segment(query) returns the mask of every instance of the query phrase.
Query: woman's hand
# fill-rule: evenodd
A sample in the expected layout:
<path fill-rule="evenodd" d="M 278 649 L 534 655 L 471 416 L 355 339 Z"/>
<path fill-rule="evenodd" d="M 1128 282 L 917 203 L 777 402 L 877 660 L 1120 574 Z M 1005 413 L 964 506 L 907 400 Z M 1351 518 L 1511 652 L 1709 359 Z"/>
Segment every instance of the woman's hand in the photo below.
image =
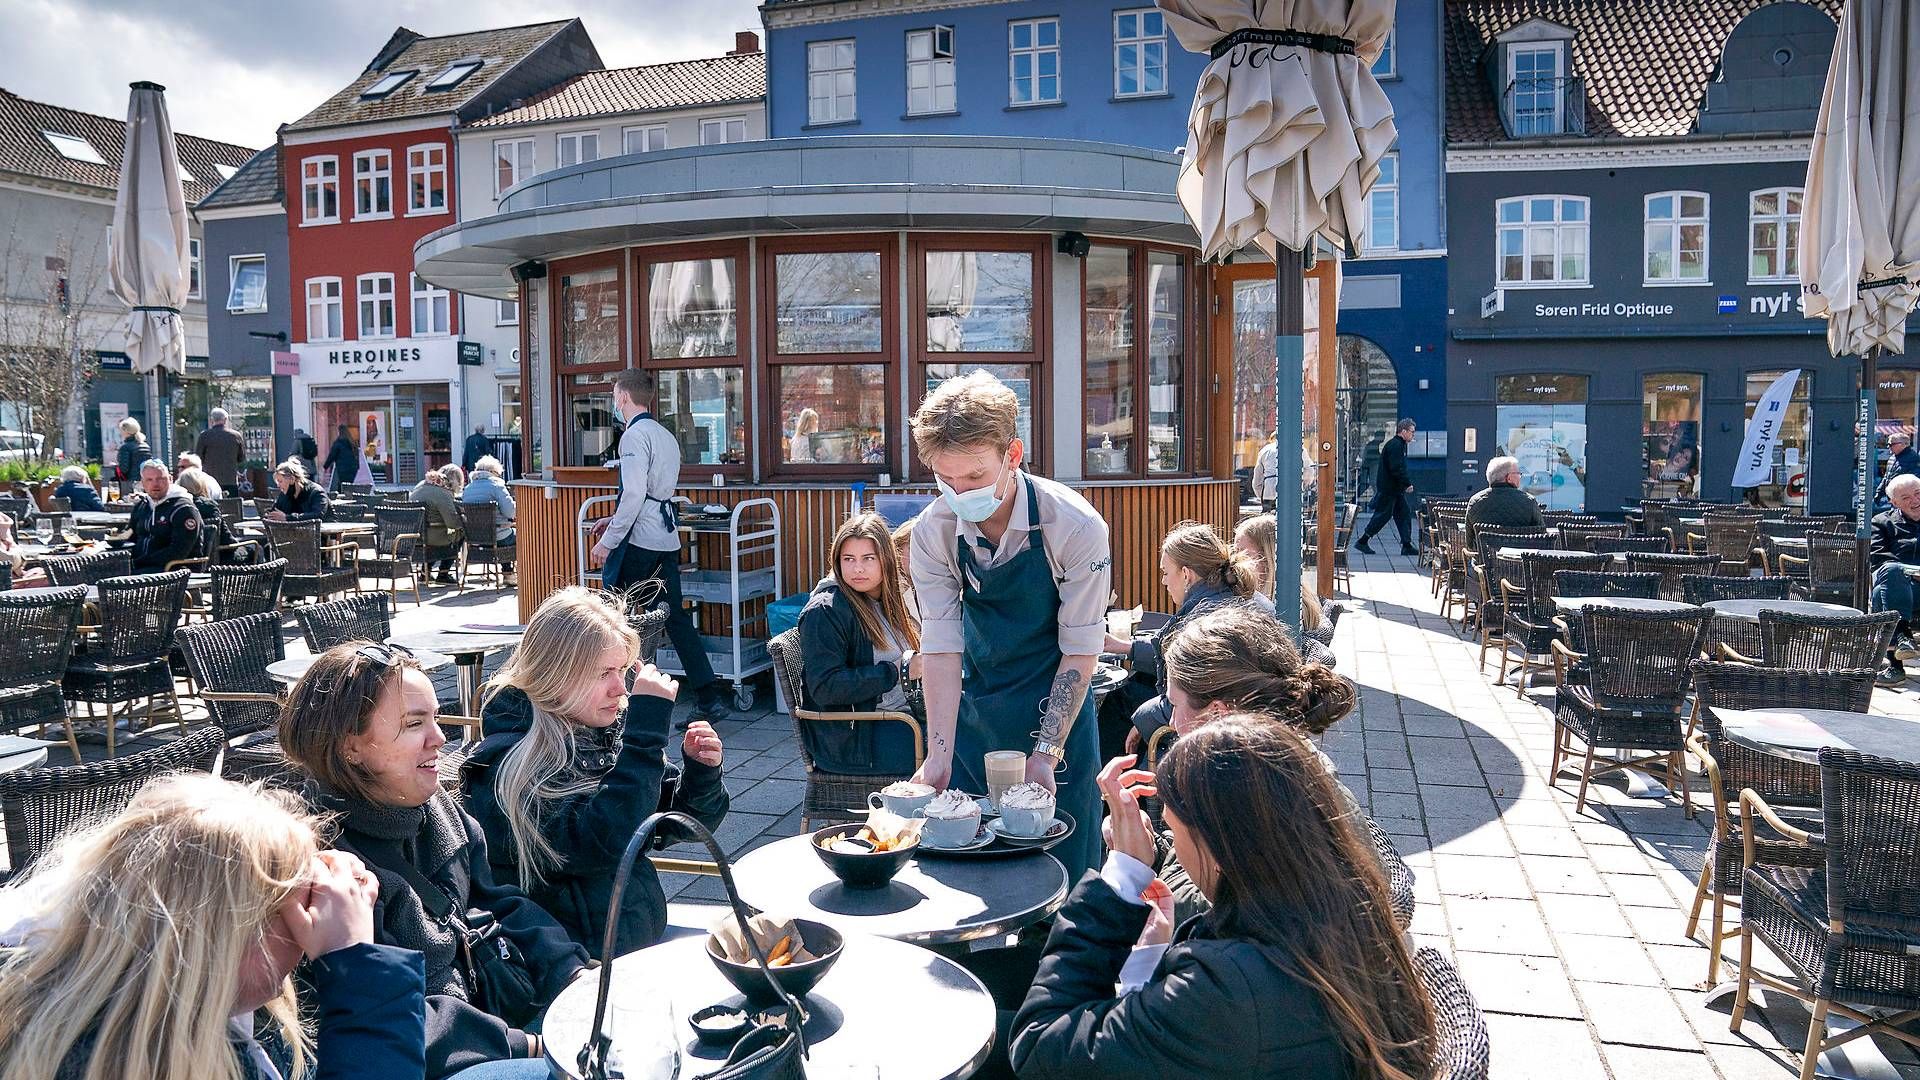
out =
<path fill-rule="evenodd" d="M 317 958 L 351 945 L 373 942 L 373 910 L 378 891 L 378 882 L 356 855 L 331 849 L 317 853 L 310 865 L 311 882 L 282 910 L 290 936 L 308 958 Z"/>
<path fill-rule="evenodd" d="M 661 698 L 671 701 L 676 698 L 679 685 L 676 680 L 660 671 L 652 663 L 642 663 L 634 672 L 631 688 L 631 694 Z"/>
<path fill-rule="evenodd" d="M 1104 833 L 1112 850 L 1124 853 L 1148 866 L 1155 865 L 1156 849 L 1150 820 L 1138 804 L 1139 798 L 1156 795 L 1153 773 L 1132 768 L 1137 759 L 1134 755 L 1123 755 L 1108 762 L 1098 775 L 1097 782 L 1110 814 Z"/>
<path fill-rule="evenodd" d="M 937 791 L 942 791 L 947 789 L 951 780 L 951 760 L 938 757 L 930 752 L 920 767 L 911 778 L 914 782 L 931 786 Z"/>
<path fill-rule="evenodd" d="M 695 721 L 688 726 L 683 739 L 683 757 L 713 767 L 720 767 L 723 757 L 723 746 L 721 738 L 707 721 Z"/>

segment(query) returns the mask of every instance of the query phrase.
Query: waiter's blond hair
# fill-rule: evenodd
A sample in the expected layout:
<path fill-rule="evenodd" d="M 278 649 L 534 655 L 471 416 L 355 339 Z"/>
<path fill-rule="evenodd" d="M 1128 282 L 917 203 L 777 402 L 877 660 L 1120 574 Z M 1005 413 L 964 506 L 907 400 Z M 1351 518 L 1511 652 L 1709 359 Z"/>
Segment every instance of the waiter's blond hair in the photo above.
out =
<path fill-rule="evenodd" d="M 946 380 L 927 395 L 912 419 L 912 434 L 918 453 L 923 460 L 936 454 L 989 447 L 997 453 L 1004 453 L 1017 436 L 1019 402 L 1013 391 L 995 377 L 982 369 Z"/>

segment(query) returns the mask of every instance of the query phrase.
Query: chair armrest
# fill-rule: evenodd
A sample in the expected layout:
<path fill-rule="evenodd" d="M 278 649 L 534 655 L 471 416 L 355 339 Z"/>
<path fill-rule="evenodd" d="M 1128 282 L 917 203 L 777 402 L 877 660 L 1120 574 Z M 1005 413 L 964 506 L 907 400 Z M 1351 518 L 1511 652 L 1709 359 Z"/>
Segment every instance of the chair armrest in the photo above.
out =
<path fill-rule="evenodd" d="M 651 854 L 647 855 L 657 871 L 719 877 L 720 871 L 718 864 L 712 861 L 683 859 Z"/>
<path fill-rule="evenodd" d="M 1793 842 L 1811 847 L 1821 842 L 1813 834 L 1786 823 L 1757 792 L 1750 788 L 1742 789 L 1739 800 L 1742 816 L 1748 823 L 1748 827 L 1742 830 L 1743 846 L 1743 869 L 1756 866 L 1755 832 L 1752 823 L 1756 818 L 1765 822 L 1772 828 Z"/>
<path fill-rule="evenodd" d="M 1743 655 L 1722 641 L 1719 645 L 1723 659 L 1752 666 L 1761 666 L 1761 660 Z"/>
<path fill-rule="evenodd" d="M 178 568 L 203 569 L 207 566 L 208 560 L 204 557 L 174 560 L 167 563 L 162 572 L 170 572 Z"/>
<path fill-rule="evenodd" d="M 1709 789 L 1713 797 L 1716 835 L 1723 840 L 1729 835 L 1728 807 L 1723 794 L 1720 769 L 1717 760 L 1697 734 L 1690 731 L 1685 740 L 1685 749 L 1701 761 Z"/>
<path fill-rule="evenodd" d="M 1556 685 L 1564 687 L 1566 683 L 1566 671 L 1569 666 L 1584 660 L 1585 654 L 1573 651 L 1556 637 L 1550 643 L 1550 651 L 1554 664 L 1556 679 Z M 1565 627 L 1557 616 L 1555 622 Z"/>
<path fill-rule="evenodd" d="M 1798 567 L 1803 567 L 1808 565 L 1810 558 L 1802 558 L 1782 552 L 1776 556 L 1776 563 L 1782 574 L 1788 576 L 1787 571 L 1789 564 Z"/>
<path fill-rule="evenodd" d="M 482 735 L 482 722 L 480 717 L 455 714 L 448 714 L 442 713 L 435 716 L 435 723 L 445 726 L 456 726 L 469 729 L 478 737 Z"/>
<path fill-rule="evenodd" d="M 790 712 L 793 719 L 815 721 L 898 722 L 907 725 L 912 733 L 916 769 L 925 761 L 924 737 L 919 724 L 913 717 L 905 713 L 881 710 L 871 711 L 824 712 L 793 707 Z"/>
<path fill-rule="evenodd" d="M 1156 765 L 1166 741 L 1175 734 L 1174 728 L 1170 725 L 1163 724 L 1153 732 L 1148 741 L 1146 757 L 1147 767 L 1151 769 Z"/>
<path fill-rule="evenodd" d="M 204 701 L 269 703 L 278 704 L 282 702 L 282 697 L 277 694 L 258 692 L 212 692 L 204 691 L 198 695 Z"/>

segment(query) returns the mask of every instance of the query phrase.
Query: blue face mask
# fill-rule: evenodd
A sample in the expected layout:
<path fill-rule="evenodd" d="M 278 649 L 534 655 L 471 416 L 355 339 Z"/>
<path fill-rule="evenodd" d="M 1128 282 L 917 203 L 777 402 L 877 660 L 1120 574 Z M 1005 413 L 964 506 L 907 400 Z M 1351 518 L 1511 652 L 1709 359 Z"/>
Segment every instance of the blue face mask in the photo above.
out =
<path fill-rule="evenodd" d="M 936 475 L 936 484 L 945 502 L 960 520 L 975 523 L 986 520 L 996 512 L 1004 501 L 1004 496 L 997 494 L 1000 480 L 1008 474 L 1004 467 L 1002 472 L 992 484 L 964 492 L 957 492 Z"/>

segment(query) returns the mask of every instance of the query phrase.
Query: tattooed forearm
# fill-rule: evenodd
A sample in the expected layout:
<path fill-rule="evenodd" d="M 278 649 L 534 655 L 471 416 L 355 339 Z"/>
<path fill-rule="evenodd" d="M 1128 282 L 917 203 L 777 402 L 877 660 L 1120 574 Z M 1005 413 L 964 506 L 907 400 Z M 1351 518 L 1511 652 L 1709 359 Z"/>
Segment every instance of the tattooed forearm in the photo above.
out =
<path fill-rule="evenodd" d="M 1057 675 L 1052 685 L 1041 720 L 1040 740 L 1062 746 L 1079 712 L 1084 690 L 1084 675 L 1075 668 L 1064 668 Z"/>

